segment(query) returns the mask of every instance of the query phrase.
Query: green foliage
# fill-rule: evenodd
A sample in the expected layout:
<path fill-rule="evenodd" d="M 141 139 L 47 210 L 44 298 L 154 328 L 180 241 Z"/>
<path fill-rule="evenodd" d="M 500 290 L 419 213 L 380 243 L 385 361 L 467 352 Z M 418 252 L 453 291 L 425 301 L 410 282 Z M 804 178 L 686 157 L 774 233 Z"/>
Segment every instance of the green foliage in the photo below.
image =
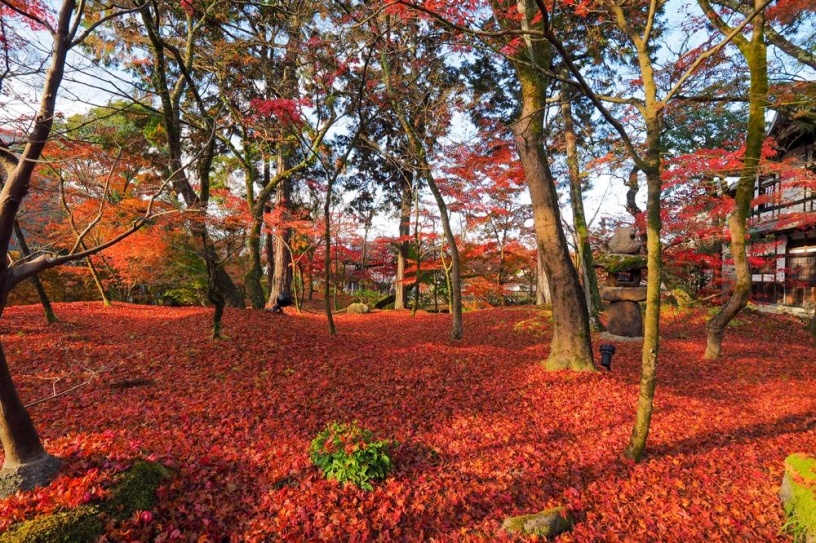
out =
<path fill-rule="evenodd" d="M 384 479 L 391 467 L 391 461 L 388 454 L 392 443 L 385 440 L 377 441 L 369 430 L 359 427 L 356 421 L 349 424 L 333 422 L 317 435 L 310 445 L 309 454 L 312 461 L 323 473 L 327 479 L 334 479 L 341 483 L 350 482 L 365 490 L 374 489 L 369 481 Z"/>
<path fill-rule="evenodd" d="M 382 299 L 384 295 L 381 293 L 376 291 L 365 289 L 361 289 L 356 291 L 355 291 L 353 295 L 356 302 L 364 303 L 370 307 L 374 307 L 375 304 Z"/>

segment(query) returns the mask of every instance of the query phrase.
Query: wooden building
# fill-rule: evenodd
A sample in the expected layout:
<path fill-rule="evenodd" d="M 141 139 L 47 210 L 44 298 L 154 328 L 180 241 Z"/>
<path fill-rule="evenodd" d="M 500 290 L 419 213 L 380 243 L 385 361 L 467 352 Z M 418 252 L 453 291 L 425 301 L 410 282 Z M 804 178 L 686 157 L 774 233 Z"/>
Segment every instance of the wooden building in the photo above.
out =
<path fill-rule="evenodd" d="M 751 228 L 752 298 L 755 302 L 793 308 L 811 308 L 816 306 L 816 109 L 779 111 L 768 133 L 776 142 L 780 171 L 771 175 L 762 176 L 757 182 Z"/>

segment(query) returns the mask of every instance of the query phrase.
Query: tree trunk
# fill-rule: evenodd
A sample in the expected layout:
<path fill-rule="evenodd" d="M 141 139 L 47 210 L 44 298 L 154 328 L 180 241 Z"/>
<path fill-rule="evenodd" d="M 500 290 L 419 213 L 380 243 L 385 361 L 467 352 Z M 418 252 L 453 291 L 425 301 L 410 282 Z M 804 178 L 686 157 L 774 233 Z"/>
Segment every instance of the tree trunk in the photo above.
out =
<path fill-rule="evenodd" d="M 324 203 L 324 243 L 325 247 L 324 264 L 324 287 L 323 291 L 324 295 L 325 308 L 330 335 L 336 335 L 336 327 L 333 319 L 331 297 L 331 247 L 332 243 L 331 234 L 331 200 L 334 177 L 330 176 L 327 182 L 327 191 Z"/>
<path fill-rule="evenodd" d="M 457 340 L 461 339 L 463 332 L 461 287 L 460 258 L 458 249 L 449 218 L 446 204 L 426 161 L 423 161 L 423 172 L 427 182 L 433 194 L 440 212 L 442 226 L 451 254 L 451 261 L 449 277 L 449 285 L 450 311 L 452 318 L 451 339 Z"/>
<path fill-rule="evenodd" d="M 0 345 L 0 415 L 0 437 L 5 455 L 5 459 L 0 474 L 0 499 L 18 490 L 26 490 L 48 483 L 58 471 L 60 464 L 59 460 L 45 452 L 29 414 L 21 402 L 14 386 L 2 346 Z"/>
<path fill-rule="evenodd" d="M 412 202 L 412 195 L 413 189 L 412 174 L 403 171 L 403 176 L 401 188 L 401 198 L 398 247 L 395 292 L 395 301 L 394 310 L 401 310 L 407 308 L 407 290 L 404 283 L 405 277 L 405 269 L 409 252 L 409 243 Z"/>
<path fill-rule="evenodd" d="M 271 292 L 274 281 L 274 274 L 275 252 L 274 248 L 275 242 L 275 237 L 271 232 L 267 232 L 265 236 L 266 271 L 267 292 Z"/>
<path fill-rule="evenodd" d="M 110 306 L 111 304 L 110 300 L 107 295 L 104 288 L 95 265 L 93 263 L 89 256 L 86 260 L 87 264 L 95 285 L 100 294 L 102 301 L 104 306 Z M 84 243 L 79 244 L 83 251 L 87 249 Z"/>
<path fill-rule="evenodd" d="M 263 228 L 264 212 L 267 201 L 257 201 L 254 192 L 255 181 L 256 177 L 254 164 L 249 164 L 245 169 L 246 175 L 247 203 L 252 215 L 252 222 L 247 240 L 247 246 L 249 254 L 249 268 L 245 275 L 245 287 L 252 309 L 263 309 L 266 301 L 264 290 L 261 282 L 263 277 L 262 255 L 261 242 Z M 270 171 L 268 160 L 264 159 L 264 163 L 262 184 L 265 188 L 270 181 Z"/>
<path fill-rule="evenodd" d="M 728 221 L 730 230 L 731 250 L 736 277 L 733 293 L 727 302 L 707 324 L 707 343 L 704 358 L 712 360 L 721 356 L 722 342 L 727 325 L 748 303 L 751 290 L 751 273 L 746 248 L 747 231 L 746 222 L 750 211 L 765 132 L 765 114 L 768 90 L 767 55 L 763 29 L 765 21 L 764 14 L 758 14 L 754 20 L 751 42 L 736 37 L 735 42 L 748 63 L 750 74 L 749 115 L 744 160 L 735 195 L 735 209 Z M 755 9 L 762 6 L 760 0 L 755 0 Z"/>
<path fill-rule="evenodd" d="M 630 215 L 632 215 L 635 225 L 638 225 L 642 211 L 637 204 L 636 198 L 639 191 L 639 185 L 638 174 L 640 170 L 636 165 L 630 171 L 626 185 L 627 185 L 626 204 L 625 208 Z"/>
<path fill-rule="evenodd" d="M 552 303 L 550 292 L 549 280 L 545 271 L 540 250 L 537 249 L 536 283 L 536 305 L 548 305 Z"/>
<path fill-rule="evenodd" d="M 523 166 L 533 208 L 537 244 L 544 272 L 549 279 L 553 310 L 553 337 L 549 355 L 545 365 L 549 369 L 594 370 L 588 313 L 576 270 L 571 261 L 565 235 L 563 231 L 556 192 L 544 147 L 545 137 L 543 125 L 543 115 L 546 108 L 546 87 L 540 76 L 535 70 L 517 62 L 514 66 L 521 84 L 522 108 L 519 119 L 513 127 L 517 149 Z"/>
<path fill-rule="evenodd" d="M 245 275 L 245 285 L 252 309 L 263 309 L 265 304 L 265 295 L 261 282 L 263 275 L 263 270 L 261 260 L 261 233 L 263 221 L 262 211 L 261 218 L 254 217 L 247 240 L 247 244 L 249 252 L 249 268 Z M 264 206 L 260 206 L 261 211 Z"/>
<path fill-rule="evenodd" d="M 291 256 L 289 249 L 292 233 L 292 229 L 284 225 L 281 234 L 275 237 L 274 244 L 274 271 L 272 284 L 267 305 L 271 307 L 279 295 L 291 296 L 292 271 Z M 278 184 L 277 205 L 284 207 L 284 221 L 288 221 L 290 217 L 291 201 L 291 182 L 289 178 L 285 178 Z"/>
<path fill-rule="evenodd" d="M 1 157 L 7 174 L 2 191 L 3 204 L 0 208 L 0 315 L 5 308 L 10 287 L 10 272 L 8 268 L 8 249 L 20 205 L 29 190 L 32 175 L 51 133 L 57 96 L 63 78 L 66 59 L 75 35 L 70 29 L 75 26 L 74 16 L 81 18 L 83 13 L 73 0 L 66 0 L 60 5 L 58 19 L 50 23 L 54 25 L 51 64 L 46 73 L 38 111 L 23 152 L 12 168 L 8 167 L 9 157 Z M 0 496 L 4 497 L 20 489 L 27 489 L 50 482 L 59 469 L 59 461 L 45 452 L 31 418 L 19 399 L 1 344 L 0 346 L 0 439 L 4 452 L 4 463 L 0 473 Z"/>
<path fill-rule="evenodd" d="M 415 316 L 419 308 L 420 300 L 420 286 L 421 264 L 422 257 L 421 246 L 420 226 L 419 221 L 419 186 L 414 191 L 414 238 L 416 257 L 416 268 L 414 286 L 414 301 L 411 316 Z"/>
<path fill-rule="evenodd" d="M 30 280 L 37 294 L 43 309 L 46 322 L 50 324 L 58 321 L 46 292 L 38 275 L 33 275 Z M 23 256 L 30 256 L 31 252 L 18 221 L 14 221 L 14 231 L 22 252 Z"/>
<path fill-rule="evenodd" d="M 570 182 L 571 205 L 576 236 L 576 245 L 579 264 L 578 268 L 582 273 L 584 280 L 583 287 L 588 310 L 591 327 L 596 330 L 600 329 L 599 313 L 601 308 L 601 301 L 589 238 L 588 230 L 583 203 L 582 186 L 576 137 L 573 125 L 571 102 L 573 95 L 572 86 L 562 82 L 561 87 L 561 109 L 564 128 L 567 160 Z M 565 79 L 568 73 L 563 73 Z"/>
<path fill-rule="evenodd" d="M 647 213 L 647 292 L 646 309 L 644 317 L 644 335 L 642 351 L 641 374 L 636 416 L 629 442 L 624 452 L 626 457 L 636 462 L 640 461 L 645 448 L 650 426 L 656 382 L 656 370 L 659 348 L 659 330 L 660 292 L 662 263 L 660 233 L 662 226 L 660 215 L 660 199 L 661 183 L 659 147 L 652 149 L 650 164 L 654 167 L 646 172 L 648 190 Z M 659 122 L 655 120 L 657 127 L 651 131 L 659 144 Z"/>

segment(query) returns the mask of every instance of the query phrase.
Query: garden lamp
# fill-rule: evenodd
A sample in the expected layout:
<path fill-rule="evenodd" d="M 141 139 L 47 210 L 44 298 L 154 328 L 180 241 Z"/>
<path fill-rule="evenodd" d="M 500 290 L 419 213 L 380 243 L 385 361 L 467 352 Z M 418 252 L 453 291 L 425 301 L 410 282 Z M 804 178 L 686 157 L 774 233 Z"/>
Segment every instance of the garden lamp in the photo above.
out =
<path fill-rule="evenodd" d="M 611 367 L 612 357 L 617 349 L 612 345 L 607 344 L 603 344 L 599 346 L 599 350 L 601 354 L 601 360 L 600 365 L 607 369 L 609 371 L 611 371 Z"/>

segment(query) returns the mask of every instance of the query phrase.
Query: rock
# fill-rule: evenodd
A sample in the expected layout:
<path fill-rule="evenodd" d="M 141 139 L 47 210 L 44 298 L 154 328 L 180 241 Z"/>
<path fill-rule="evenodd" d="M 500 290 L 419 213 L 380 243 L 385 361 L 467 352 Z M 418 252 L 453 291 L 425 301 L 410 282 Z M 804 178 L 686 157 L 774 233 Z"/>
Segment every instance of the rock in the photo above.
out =
<path fill-rule="evenodd" d="M 610 240 L 608 244 L 610 251 L 614 253 L 631 254 L 635 254 L 641 249 L 641 243 L 637 238 L 634 229 L 627 227 L 621 227 L 616 229 L 611 240 Z"/>
<path fill-rule="evenodd" d="M 26 464 L 10 467 L 3 467 L 0 471 L 0 499 L 10 495 L 19 490 L 30 490 L 36 487 L 48 485 L 54 478 L 59 470 L 61 463 L 59 459 L 48 454 L 44 454 L 35 461 Z"/>
<path fill-rule="evenodd" d="M 571 530 L 574 524 L 574 519 L 567 509 L 562 506 L 548 509 L 538 513 L 508 518 L 503 521 L 503 528 L 509 532 L 547 537 L 554 537 L 566 531 Z"/>
<path fill-rule="evenodd" d="M 347 313 L 360 314 L 366 314 L 370 312 L 370 309 L 368 305 L 364 303 L 351 303 L 346 309 Z"/>
<path fill-rule="evenodd" d="M 615 301 L 610 303 L 606 311 L 608 318 L 608 322 L 607 329 L 608 333 L 618 336 L 629 337 L 642 337 L 643 333 L 643 325 L 641 311 L 638 302 L 630 301 Z"/>
<path fill-rule="evenodd" d="M 784 509 L 788 519 L 784 526 L 785 530 L 792 535 L 794 540 L 806 543 L 816 543 L 816 457 L 801 453 L 789 455 L 785 462 L 785 472 L 779 494 Z"/>
<path fill-rule="evenodd" d="M 600 289 L 600 296 L 603 301 L 625 301 L 638 302 L 646 300 L 647 287 L 613 287 L 605 286 Z"/>

